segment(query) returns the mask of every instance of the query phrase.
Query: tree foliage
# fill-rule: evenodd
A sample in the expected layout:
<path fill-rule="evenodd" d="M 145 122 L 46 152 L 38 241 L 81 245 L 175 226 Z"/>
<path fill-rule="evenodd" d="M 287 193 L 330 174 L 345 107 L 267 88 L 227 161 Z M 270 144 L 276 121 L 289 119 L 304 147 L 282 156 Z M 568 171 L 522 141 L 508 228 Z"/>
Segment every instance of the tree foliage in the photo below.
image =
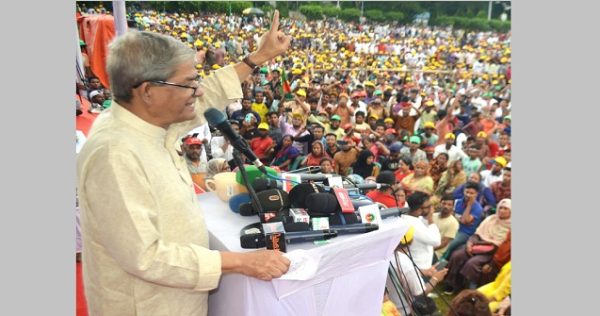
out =
<path fill-rule="evenodd" d="M 378 9 L 370 9 L 372 10 L 367 10 L 365 13 L 365 15 L 368 19 L 373 21 L 380 22 L 384 21 L 386 19 L 382 11 Z"/>
<path fill-rule="evenodd" d="M 352 21 L 357 22 L 361 15 L 361 11 L 359 9 L 355 8 L 345 8 L 347 9 L 343 9 L 340 13 L 340 18 L 345 21 L 349 22 Z"/>
<path fill-rule="evenodd" d="M 315 20 L 322 19 L 323 15 L 323 10 L 321 6 L 315 5 L 302 5 L 304 6 L 300 6 L 299 10 L 307 19 L 311 20 Z"/>

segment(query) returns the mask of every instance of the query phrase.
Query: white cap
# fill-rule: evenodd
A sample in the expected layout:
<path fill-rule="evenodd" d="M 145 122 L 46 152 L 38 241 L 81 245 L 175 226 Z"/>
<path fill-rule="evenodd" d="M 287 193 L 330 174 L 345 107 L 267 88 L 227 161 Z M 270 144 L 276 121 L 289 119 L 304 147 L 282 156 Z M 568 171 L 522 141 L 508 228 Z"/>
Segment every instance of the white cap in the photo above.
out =
<path fill-rule="evenodd" d="M 101 93 L 97 90 L 94 90 L 89 93 L 89 98 L 90 100 L 96 96 L 100 94 Z"/>

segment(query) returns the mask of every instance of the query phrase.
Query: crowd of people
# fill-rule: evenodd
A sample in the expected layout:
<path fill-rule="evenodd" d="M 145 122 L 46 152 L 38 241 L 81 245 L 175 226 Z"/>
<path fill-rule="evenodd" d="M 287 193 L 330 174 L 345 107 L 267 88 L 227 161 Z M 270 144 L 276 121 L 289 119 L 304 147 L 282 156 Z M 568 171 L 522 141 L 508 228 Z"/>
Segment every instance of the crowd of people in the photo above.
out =
<path fill-rule="evenodd" d="M 422 26 L 343 22 L 336 19 L 313 21 L 282 19 L 280 27 L 293 37 L 290 50 L 254 69 L 250 77 L 241 83 L 243 98 L 226 106 L 226 113 L 234 129 L 245 139 L 262 162 L 285 172 L 319 165 L 320 172 L 350 177 L 356 182 L 377 182 L 391 185 L 366 194 L 375 202 L 387 206 L 410 207 L 414 241 L 400 245 L 396 253 L 406 257 L 404 249 L 412 249 L 412 262 L 401 256 L 396 263 L 407 271 L 418 269 L 423 273 L 410 287 L 419 294 L 432 292 L 425 284 L 433 286 L 443 282 L 445 291 L 454 293 L 480 288 L 493 312 L 506 311 L 506 288 L 501 296 L 489 282 L 510 280 L 511 140 L 511 94 L 510 33 L 478 32 Z M 268 19 L 261 17 L 211 14 L 162 13 L 144 10 L 130 13 L 139 29 L 171 36 L 195 49 L 198 75 L 204 77 L 225 66 L 236 63 L 255 50 L 262 34 L 269 28 Z M 233 149 L 228 140 L 204 123 L 179 141 L 180 151 L 199 190 L 207 189 L 204 182 L 218 173 L 233 169 Z M 110 107 L 111 92 L 91 74 L 86 85 L 77 88 L 91 103 L 90 113 L 98 113 Z M 438 262 L 448 263 L 447 268 L 436 270 Z"/>

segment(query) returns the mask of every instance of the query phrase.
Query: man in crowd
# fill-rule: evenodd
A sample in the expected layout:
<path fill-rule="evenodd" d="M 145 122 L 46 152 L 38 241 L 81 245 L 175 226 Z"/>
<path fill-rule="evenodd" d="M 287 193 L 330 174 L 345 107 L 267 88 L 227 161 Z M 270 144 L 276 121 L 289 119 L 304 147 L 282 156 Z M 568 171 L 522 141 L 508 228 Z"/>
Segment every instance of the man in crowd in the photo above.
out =
<path fill-rule="evenodd" d="M 503 170 L 502 175 L 502 179 L 491 183 L 490 188 L 496 199 L 496 201 L 500 201 L 506 198 L 511 198 L 511 163 L 508 163 Z"/>
<path fill-rule="evenodd" d="M 355 146 L 352 140 L 338 140 L 337 143 L 340 146 L 341 150 L 335 154 L 333 158 L 334 160 L 336 173 L 345 176 L 349 175 L 351 166 L 355 163 L 358 157 L 359 151 Z"/>
<path fill-rule="evenodd" d="M 256 111 L 252 110 L 252 100 L 248 97 L 244 97 L 242 100 L 242 109 L 234 112 L 232 113 L 231 118 L 240 122 L 240 124 L 244 121 L 248 114 L 252 114 L 255 118 L 256 122 L 260 123 L 261 118 L 260 116 Z"/>
<path fill-rule="evenodd" d="M 421 145 L 421 140 L 419 136 L 412 136 L 409 138 L 410 146 L 402 148 L 400 152 L 401 156 L 407 157 L 411 159 L 414 165 L 417 162 L 422 160 L 428 162 L 427 156 L 425 152 L 419 148 Z"/>
<path fill-rule="evenodd" d="M 327 154 L 331 157 L 334 157 L 337 152 L 341 150 L 340 149 L 337 143 L 337 136 L 333 133 L 327 133 L 325 137 L 325 150 Z"/>
<path fill-rule="evenodd" d="M 275 145 L 272 139 L 269 135 L 269 124 L 264 122 L 258 125 L 258 135 L 253 138 L 250 143 L 250 146 L 252 150 L 256 155 L 263 163 L 268 164 L 271 159 L 273 149 Z"/>
<path fill-rule="evenodd" d="M 433 220 L 434 222 L 440 230 L 441 242 L 439 246 L 435 247 L 435 254 L 437 259 L 441 258 L 450 242 L 454 239 L 459 228 L 459 222 L 454 216 L 454 205 L 455 201 L 452 194 L 444 194 L 440 201 L 440 211 L 433 214 Z"/>
<path fill-rule="evenodd" d="M 404 207 L 401 205 L 397 205 L 395 195 L 395 174 L 391 171 L 382 171 L 376 178 L 376 182 L 380 184 L 385 184 L 388 186 L 383 186 L 379 189 L 373 190 L 367 193 L 367 197 L 368 197 L 374 202 L 380 203 L 384 205 L 389 208 L 396 207 Z"/>
<path fill-rule="evenodd" d="M 270 112 L 268 113 L 267 114 L 267 121 L 269 125 L 269 135 L 273 140 L 275 144 L 279 144 L 280 143 L 283 136 L 282 130 L 280 126 L 279 120 L 279 116 L 277 112 Z"/>
<path fill-rule="evenodd" d="M 482 219 L 483 215 L 483 208 L 476 198 L 480 188 L 478 183 L 472 182 L 467 182 L 464 188 L 464 196 L 455 202 L 454 211 L 459 223 L 459 229 L 454 239 L 443 254 L 440 260 L 448 260 L 452 254 L 452 252 L 462 246 L 475 231 Z"/>
<path fill-rule="evenodd" d="M 265 102 L 265 98 L 264 93 L 262 89 L 257 89 L 255 93 L 255 101 L 252 103 L 251 107 L 252 111 L 256 112 L 260 117 L 259 123 L 260 122 L 267 122 L 266 115 L 269 111 L 269 107 Z"/>
<path fill-rule="evenodd" d="M 429 195 L 423 192 L 417 191 L 408 196 L 406 200 L 409 206 L 409 213 L 402 217 L 408 224 L 414 228 L 413 242 L 409 248 L 414 262 L 419 269 L 424 270 L 431 268 L 434 254 L 434 248 L 439 246 L 441 242 L 440 230 L 433 221 L 433 210 Z"/>
<path fill-rule="evenodd" d="M 506 159 L 502 157 L 496 157 L 493 161 L 491 170 L 484 170 L 480 172 L 481 178 L 481 183 L 485 186 L 490 188 L 491 184 L 497 181 L 501 181 L 503 176 L 503 170 L 507 163 Z M 501 200 L 496 200 L 499 201 Z"/>
<path fill-rule="evenodd" d="M 449 133 L 445 134 L 444 139 L 445 139 L 445 143 L 436 146 L 434 151 L 433 158 L 436 158 L 440 153 L 444 153 L 448 154 L 449 158 L 448 160 L 448 164 L 456 160 L 461 160 L 467 156 L 463 151 L 456 146 L 454 144 L 456 137 L 453 133 L 449 132 Z"/>

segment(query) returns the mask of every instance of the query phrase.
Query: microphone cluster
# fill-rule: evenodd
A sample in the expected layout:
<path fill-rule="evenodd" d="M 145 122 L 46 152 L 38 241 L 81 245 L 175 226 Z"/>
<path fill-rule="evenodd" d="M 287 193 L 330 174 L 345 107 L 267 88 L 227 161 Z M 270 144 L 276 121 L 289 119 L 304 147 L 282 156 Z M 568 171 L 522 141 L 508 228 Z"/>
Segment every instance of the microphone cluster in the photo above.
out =
<path fill-rule="evenodd" d="M 377 183 L 356 185 L 344 183 L 342 188 L 328 188 L 336 175 L 327 174 L 297 173 L 305 170 L 298 170 L 293 172 L 302 181 L 287 192 L 283 190 L 282 182 L 268 177 L 273 177 L 267 169 L 252 151 L 248 143 L 233 130 L 225 114 L 212 107 L 203 114 L 209 124 L 219 130 L 235 149 L 253 163 L 255 168 L 267 177 L 257 177 L 251 183 L 241 182 L 241 184 L 252 187 L 252 200 L 247 192 L 231 198 L 229 203 L 231 210 L 243 216 L 259 216 L 260 222 L 244 227 L 240 233 L 240 241 L 242 248 L 260 248 L 279 249 L 284 252 L 287 244 L 320 240 L 327 240 L 343 234 L 361 234 L 377 230 L 379 225 L 362 220 L 358 211 L 358 207 L 374 204 L 369 200 L 358 200 L 350 198 L 347 189 L 362 191 L 389 187 L 389 185 Z M 400 209 L 382 210 L 381 218 L 401 215 L 406 210 Z M 326 223 L 326 228 L 316 227 L 315 223 Z M 308 172 L 321 168 L 307 167 Z M 314 225 L 316 229 L 311 229 L 310 219 Z"/>

